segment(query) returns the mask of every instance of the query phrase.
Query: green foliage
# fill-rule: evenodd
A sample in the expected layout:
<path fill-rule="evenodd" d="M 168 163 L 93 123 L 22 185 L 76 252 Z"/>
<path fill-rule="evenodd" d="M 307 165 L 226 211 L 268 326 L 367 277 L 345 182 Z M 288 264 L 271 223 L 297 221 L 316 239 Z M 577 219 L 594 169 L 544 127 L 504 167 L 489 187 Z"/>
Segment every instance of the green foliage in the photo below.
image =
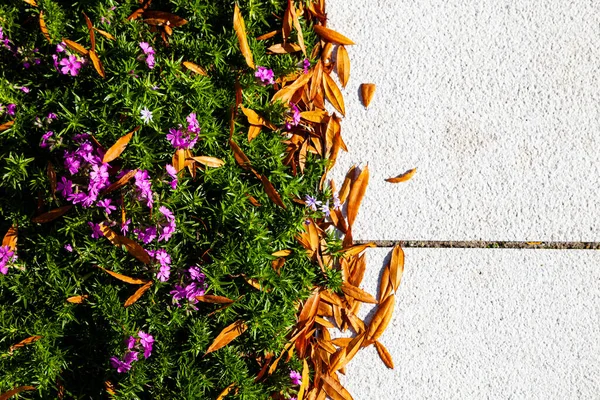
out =
<path fill-rule="evenodd" d="M 19 51 L 0 47 L 0 105 L 16 104 L 15 124 L 0 133 L 0 233 L 6 232 L 11 225 L 19 226 L 18 259 L 0 279 L 0 393 L 21 385 L 34 385 L 38 391 L 21 393 L 22 398 L 56 398 L 59 385 L 64 387 L 66 398 L 99 398 L 105 396 L 105 381 L 113 382 L 119 399 L 212 399 L 233 382 L 239 389 L 233 398 L 265 399 L 275 392 L 293 394 L 288 371 L 301 365 L 295 357 L 262 382 L 253 382 L 261 367 L 255 359 L 269 352 L 280 353 L 295 319 L 297 301 L 307 298 L 313 285 L 326 283 L 336 290 L 342 280 L 337 271 L 323 276 L 295 239 L 309 211 L 290 199 L 315 194 L 326 162 L 309 157 L 304 175 L 294 176 L 282 162 L 285 152 L 282 133 L 265 130 L 248 144 L 246 119 L 237 118 L 234 137 L 259 173 L 268 176 L 287 206 L 282 210 L 268 198 L 259 179 L 237 165 L 228 144 L 230 110 L 234 106 L 236 78 L 244 90 L 244 105 L 265 114 L 276 124 L 284 123 L 285 106 L 269 103 L 274 88 L 259 84 L 241 55 L 232 25 L 233 1 L 154 0 L 150 9 L 173 12 L 189 21 L 185 26 L 174 28 L 168 44 L 140 18 L 128 22 L 127 17 L 140 6 L 137 0 L 65 1 L 37 0 L 38 8 L 17 0 L 0 3 L 0 26 Z M 120 247 L 114 246 L 105 238 L 93 239 L 87 222 L 120 221 L 120 208 L 107 216 L 101 207 L 75 205 L 64 217 L 42 224 L 32 222 L 33 216 L 70 203 L 57 193 L 52 193 L 47 168 L 52 163 L 58 178 L 71 176 L 64 166 L 64 154 L 77 148 L 72 136 L 88 132 L 107 148 L 137 126 L 141 126 L 121 156 L 110 164 L 121 169 L 148 169 L 154 193 L 153 210 L 137 199 L 132 183 L 102 199 L 122 200 L 133 230 L 159 221 L 158 207 L 165 206 L 175 214 L 177 230 L 168 242 L 150 242 L 148 250 L 164 249 L 172 258 L 170 279 L 164 283 L 156 279 L 157 264 L 144 265 Z M 254 37 L 281 27 L 274 15 L 282 15 L 287 2 L 280 0 L 240 0 L 255 64 L 273 69 L 277 77 L 298 70 L 302 55 L 267 55 L 265 49 L 275 41 L 257 42 Z M 165 137 L 169 129 L 184 125 L 189 114 L 195 112 L 202 132 L 193 154 L 221 158 L 226 165 L 200 171 L 194 180 L 188 172 L 180 176 L 177 188 L 172 191 L 164 165 L 170 164 L 174 149 Z M 88 60 L 77 76 L 63 75 L 52 65 L 57 43 L 65 37 L 89 49 L 90 39 L 82 12 L 86 12 L 96 27 L 115 36 L 114 42 L 96 33 L 96 51 L 106 70 L 106 79 L 101 79 Z M 174 305 L 170 290 L 187 280 L 187 267 L 198 265 L 206 276 L 206 292 L 238 300 L 222 311 L 210 303 Z M 147 360 L 141 356 L 129 372 L 119 374 L 109 361 L 110 356 L 122 357 L 126 350 L 125 339 L 141 330 L 155 336 L 154 352 Z M 205 357 L 204 352 L 224 327 L 241 318 L 250 328 L 229 345 Z M 130 308 L 122 305 L 137 288 L 107 275 L 98 266 L 130 276 L 155 280 L 154 285 Z M 278 273 L 273 270 L 271 252 L 292 248 L 293 252 Z M 156 67 L 148 69 L 138 42 L 148 42 L 156 52 Z M 180 63 L 188 60 L 208 70 L 208 77 L 189 72 Z M 9 352 L 10 346 L 32 335 L 42 335 L 41 340 Z M 53 45 L 47 42 L 37 24 L 42 10 Z M 266 291 L 259 291 L 248 284 L 241 275 L 258 280 Z M 303 33 L 309 51 L 317 39 L 309 29 Z M 152 121 L 145 125 L 139 114 L 145 107 L 153 113 Z M 50 147 L 40 148 L 41 137 L 51 130 Z M 67 297 L 89 295 L 82 304 L 68 303 Z M 14 118 L 0 111 L 0 124 Z M 254 207 L 247 196 L 255 197 L 262 206 Z M 59 118 L 50 122 L 45 117 L 54 112 Z M 339 248 L 338 240 L 330 237 L 331 246 Z M 75 183 L 85 186 L 79 173 Z M 63 247 L 71 243 L 73 253 Z"/>

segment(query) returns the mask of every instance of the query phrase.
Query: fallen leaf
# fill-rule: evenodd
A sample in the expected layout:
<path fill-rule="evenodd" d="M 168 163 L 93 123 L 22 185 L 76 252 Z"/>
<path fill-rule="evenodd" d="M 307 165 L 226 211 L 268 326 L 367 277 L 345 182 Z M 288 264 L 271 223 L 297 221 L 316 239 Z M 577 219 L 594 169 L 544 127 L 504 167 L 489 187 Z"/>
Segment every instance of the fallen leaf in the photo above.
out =
<path fill-rule="evenodd" d="M 22 0 L 26 3 L 34 7 L 37 7 L 38 6 L 35 0 Z"/>
<path fill-rule="evenodd" d="M 309 386 L 309 369 L 308 365 L 307 360 L 305 357 L 303 360 L 303 367 L 302 372 L 301 383 L 300 387 L 298 391 L 297 399 L 299 400 L 303 400 L 304 398 L 304 394 L 308 388 Z"/>
<path fill-rule="evenodd" d="M 107 39 L 115 41 L 116 39 L 113 35 L 105 31 L 94 27 L 93 29 L 101 35 Z"/>
<path fill-rule="evenodd" d="M 413 169 L 407 171 L 395 177 L 385 179 L 385 181 L 392 183 L 396 183 L 403 182 L 410 180 L 415 174 L 417 169 L 413 167 Z"/>
<path fill-rule="evenodd" d="M 370 323 L 369 327 L 367 331 L 367 340 L 376 340 L 382 335 L 390 321 L 395 307 L 395 295 L 392 294 L 387 297 L 378 307 Z"/>
<path fill-rule="evenodd" d="M 293 25 L 297 32 L 297 37 L 298 43 L 304 55 L 306 56 L 306 50 L 304 42 L 302 30 L 299 21 L 294 5 L 294 1 L 292 0 L 288 0 L 288 7 L 290 11 L 291 16 L 292 16 Z"/>
<path fill-rule="evenodd" d="M 103 65 L 99 58 L 97 54 L 94 50 L 90 50 L 89 52 L 89 56 L 91 60 L 94 67 L 100 76 L 104 78 L 106 77 Z"/>
<path fill-rule="evenodd" d="M 363 83 L 360 87 L 362 102 L 365 107 L 368 107 L 373 97 L 376 88 L 375 84 L 369 83 Z"/>
<path fill-rule="evenodd" d="M 302 74 L 291 84 L 286 86 L 275 93 L 271 101 L 272 102 L 279 100 L 284 103 L 288 103 L 296 91 L 305 85 L 309 81 L 312 76 L 312 69 L 306 74 Z"/>
<path fill-rule="evenodd" d="M 56 172 L 51 162 L 48 162 L 47 167 L 47 175 L 50 182 L 50 188 L 53 198 L 56 198 L 55 193 L 57 189 L 57 179 Z"/>
<path fill-rule="evenodd" d="M 203 165 L 210 167 L 220 167 L 224 165 L 224 161 L 218 158 L 206 156 L 199 156 L 195 157 L 191 157 L 191 159 Z"/>
<path fill-rule="evenodd" d="M 15 350 L 24 346 L 35 342 L 42 338 L 44 336 L 38 335 L 34 335 L 22 340 L 14 345 L 10 346 L 9 351 L 11 353 Z"/>
<path fill-rule="evenodd" d="M 86 22 L 90 36 L 91 46 L 91 52 L 95 51 L 96 44 L 95 40 L 95 36 L 92 22 L 91 21 L 84 11 L 83 13 L 86 21 Z"/>
<path fill-rule="evenodd" d="M 309 111 L 301 112 L 300 114 L 301 118 L 311 122 L 320 123 L 324 121 L 328 116 L 328 115 L 327 111 L 321 110 L 312 110 L 314 111 Z"/>
<path fill-rule="evenodd" d="M 262 128 L 261 127 L 260 125 L 250 125 L 248 133 L 248 141 L 250 142 L 256 138 L 260 133 Z"/>
<path fill-rule="evenodd" d="M 75 296 L 72 296 L 66 299 L 66 301 L 75 304 L 80 304 L 84 302 L 84 300 L 88 298 L 88 295 L 79 295 Z"/>
<path fill-rule="evenodd" d="M 107 226 L 103 223 L 99 226 L 104 236 L 112 243 L 116 246 L 120 246 L 123 245 L 128 252 L 140 261 L 146 264 L 150 264 L 150 256 L 143 247 L 136 242 L 129 238 L 124 236 L 118 235 Z"/>
<path fill-rule="evenodd" d="M 357 255 L 363 251 L 367 248 L 372 248 L 377 246 L 374 242 L 370 242 L 365 244 L 355 245 L 345 250 L 342 255 L 347 258 Z"/>
<path fill-rule="evenodd" d="M 70 205 L 60 207 L 47 212 L 33 218 L 31 222 L 38 223 L 45 223 L 50 222 L 58 218 L 63 215 L 70 210 L 74 206 Z"/>
<path fill-rule="evenodd" d="M 344 46 L 339 46 L 337 50 L 336 64 L 338 77 L 339 77 L 342 87 L 346 87 L 350 74 L 350 60 L 347 51 Z"/>
<path fill-rule="evenodd" d="M 391 292 L 392 288 L 390 280 L 390 277 L 389 264 L 385 266 L 385 267 L 382 274 L 380 283 L 379 288 L 379 298 L 380 304 L 383 300 L 383 299 L 387 298 Z"/>
<path fill-rule="evenodd" d="M 248 327 L 242 320 L 238 320 L 230 325 L 223 329 L 206 351 L 205 356 L 210 353 L 215 351 L 225 346 L 242 334 L 246 331 Z"/>
<path fill-rule="evenodd" d="M 116 190 L 119 189 L 127 184 L 135 175 L 138 171 L 139 170 L 135 169 L 130 171 L 125 174 L 115 182 L 102 191 L 102 194 L 106 194 Z"/>
<path fill-rule="evenodd" d="M 13 225 L 9 228 L 2 241 L 2 246 L 8 246 L 12 252 L 16 250 L 16 246 L 18 239 L 18 231 L 17 227 Z"/>
<path fill-rule="evenodd" d="M 63 38 L 62 41 L 72 50 L 84 56 L 88 54 L 88 50 L 86 49 L 81 45 L 75 42 L 68 39 Z"/>
<path fill-rule="evenodd" d="M 208 75 L 205 69 L 191 62 L 187 61 L 186 61 L 182 63 L 187 69 L 196 73 L 203 76 L 208 76 Z"/>
<path fill-rule="evenodd" d="M 275 188 L 269 180 L 265 175 L 261 175 L 261 181 L 268 196 L 274 203 L 280 207 L 285 209 L 286 207 L 281 198 L 279 194 L 276 190 Z"/>
<path fill-rule="evenodd" d="M 245 24 L 237 3 L 236 2 L 234 10 L 234 17 L 233 21 L 234 29 L 236 33 L 238 39 L 240 50 L 245 58 L 247 64 L 250 68 L 255 69 L 255 65 L 254 63 L 252 54 L 248 44 L 246 33 Z"/>
<path fill-rule="evenodd" d="M 261 205 L 254 197 L 247 194 L 245 194 L 248 199 L 252 205 L 256 207 L 260 207 Z"/>
<path fill-rule="evenodd" d="M 231 391 L 235 386 L 235 383 L 232 383 L 220 393 L 216 400 L 223 400 Z"/>
<path fill-rule="evenodd" d="M 250 161 L 248 158 L 238 145 L 231 139 L 230 138 L 229 142 L 234 154 L 234 157 L 236 161 L 242 168 L 247 169 L 250 167 Z"/>
<path fill-rule="evenodd" d="M 385 347 L 384 345 L 377 341 L 375 341 L 375 346 L 378 353 L 381 359 L 388 368 L 393 369 L 394 369 L 393 359 L 392 359 L 391 355 Z"/>
<path fill-rule="evenodd" d="M 314 25 L 313 28 L 314 30 L 319 36 L 327 41 L 339 44 L 340 45 L 354 45 L 355 43 L 346 37 L 339 33 L 335 31 L 325 27 L 318 25 Z"/>
<path fill-rule="evenodd" d="M 281 44 L 275 44 L 266 49 L 268 51 L 275 54 L 288 54 L 297 52 L 302 50 L 300 46 L 296 44 L 292 43 L 287 43 L 283 44 L 279 43 Z"/>
<path fill-rule="evenodd" d="M 362 200 L 365 194 L 366 190 L 368 184 L 369 176 L 368 166 L 366 166 L 361 172 L 356 180 L 352 183 L 348 197 L 347 213 L 347 217 L 349 226 L 353 225 L 356 217 Z M 340 198 L 341 201 L 341 195 Z"/>
<path fill-rule="evenodd" d="M 151 10 L 147 10 L 141 13 L 145 23 L 152 25 L 162 25 L 164 24 L 171 27 L 179 27 L 185 25 L 188 21 L 174 14 L 168 12 L 162 11 Z"/>
<path fill-rule="evenodd" d="M 0 394 L 0 400 L 7 400 L 17 394 L 24 391 L 33 391 L 37 389 L 33 386 L 22 386 L 15 388 L 8 391 L 2 394 Z M 24 0 L 29 4 L 35 5 L 35 2 L 32 0 Z"/>
<path fill-rule="evenodd" d="M 240 107 L 242 111 L 247 118 L 248 119 L 248 123 L 252 125 L 264 125 L 266 122 L 266 120 L 253 110 L 246 108 L 242 106 L 243 107 Z"/>
<path fill-rule="evenodd" d="M 341 92 L 334 80 L 327 73 L 323 73 L 323 85 L 325 92 L 327 98 L 335 109 L 345 116 L 345 109 L 344 100 Z"/>
<path fill-rule="evenodd" d="M 341 287 L 342 291 L 347 295 L 355 299 L 365 303 L 377 304 L 377 300 L 373 296 L 361 289 L 343 280 Z"/>
<path fill-rule="evenodd" d="M 347 347 L 353 339 L 354 338 L 337 338 L 333 340 L 332 339 L 332 344 L 339 347 Z"/>
<path fill-rule="evenodd" d="M 392 285 L 394 292 L 397 292 L 400 284 L 404 269 L 404 253 L 402 249 L 398 244 L 393 249 L 390 264 L 390 281 Z"/>
<path fill-rule="evenodd" d="M 141 287 L 137 289 L 135 293 L 128 298 L 124 304 L 124 307 L 128 307 L 137 302 L 142 295 L 152 286 L 153 282 L 149 281 Z"/>
<path fill-rule="evenodd" d="M 351 395 L 340 383 L 336 381 L 328 375 L 324 374 L 321 378 L 323 382 L 323 388 L 328 396 L 330 396 L 332 400 L 353 400 Z"/>
<path fill-rule="evenodd" d="M 106 152 L 103 158 L 103 163 L 108 163 L 114 160 L 119 157 L 126 147 L 131 139 L 134 133 L 139 130 L 141 126 L 137 126 L 134 130 L 118 139 Z"/>
<path fill-rule="evenodd" d="M 40 10 L 39 19 L 39 23 L 41 31 L 43 35 L 46 39 L 48 42 L 52 43 L 51 37 L 50 36 L 49 31 L 45 22 L 44 16 L 44 12 Z"/>
<path fill-rule="evenodd" d="M 107 393 L 112 394 L 110 395 L 115 395 L 116 393 L 116 391 L 114 385 L 108 380 L 104 382 Z"/>
<path fill-rule="evenodd" d="M 272 38 L 273 37 L 277 34 L 278 31 L 273 31 L 266 33 L 257 37 L 256 40 L 259 41 L 260 41 Z"/>
<path fill-rule="evenodd" d="M 11 127 L 15 122 L 15 120 L 10 120 L 12 121 L 8 121 L 0 125 L 0 132 L 4 131 Z"/>
<path fill-rule="evenodd" d="M 271 255 L 275 257 L 284 257 L 289 256 L 292 252 L 291 250 L 287 249 L 283 250 L 282 250 L 272 253 Z"/>
<path fill-rule="evenodd" d="M 234 301 L 226 297 L 214 295 L 205 295 L 201 296 L 196 296 L 197 300 L 202 302 L 216 304 L 230 304 L 234 302 Z"/>
<path fill-rule="evenodd" d="M 117 279 L 130 284 L 147 284 L 148 282 L 147 280 L 136 278 L 134 278 L 111 271 L 99 266 L 100 270 L 101 269 L 110 275 Z"/>
<path fill-rule="evenodd" d="M 320 299 L 319 292 L 315 291 L 306 301 L 302 308 L 302 309 L 297 319 L 297 325 L 301 326 L 310 321 L 316 316 Z"/>

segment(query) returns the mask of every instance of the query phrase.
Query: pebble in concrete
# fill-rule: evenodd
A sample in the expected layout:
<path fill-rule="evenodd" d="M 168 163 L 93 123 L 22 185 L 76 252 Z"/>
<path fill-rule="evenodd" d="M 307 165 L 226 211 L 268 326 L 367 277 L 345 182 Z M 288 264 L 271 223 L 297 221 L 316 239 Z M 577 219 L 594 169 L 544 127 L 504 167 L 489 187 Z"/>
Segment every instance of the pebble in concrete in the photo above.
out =
<path fill-rule="evenodd" d="M 518 398 L 535 399 L 597 398 L 600 388 L 600 258 L 600 252 L 586 250 L 452 249 L 405 249 L 405 272 L 397 297 L 396 310 L 388 328 L 380 340 L 389 350 L 396 366 L 394 370 L 386 369 L 373 346 L 359 352 L 348 365 L 346 376 L 341 375 L 341 381 L 357 400 Z M 390 248 L 368 250 L 368 266 L 362 288 L 376 295 L 380 275 L 385 259 L 390 253 Z M 369 307 L 363 306 L 359 317 L 370 320 Z"/>
<path fill-rule="evenodd" d="M 449 0 L 408 1 L 404 0 L 327 0 L 328 26 L 341 32 L 358 44 L 347 47 L 351 61 L 350 81 L 344 92 L 347 111 L 341 127 L 350 153 L 341 153 L 334 175 L 339 186 L 350 165 L 370 163 L 371 181 L 354 229 L 354 238 L 364 240 L 429 240 L 600 241 L 600 104 L 600 3 L 522 0 L 484 0 L 476 2 Z M 359 85 L 365 82 L 376 83 L 377 90 L 370 106 L 366 111 L 359 100 Z M 383 181 L 414 167 L 418 168 L 413 180 L 396 185 Z"/>

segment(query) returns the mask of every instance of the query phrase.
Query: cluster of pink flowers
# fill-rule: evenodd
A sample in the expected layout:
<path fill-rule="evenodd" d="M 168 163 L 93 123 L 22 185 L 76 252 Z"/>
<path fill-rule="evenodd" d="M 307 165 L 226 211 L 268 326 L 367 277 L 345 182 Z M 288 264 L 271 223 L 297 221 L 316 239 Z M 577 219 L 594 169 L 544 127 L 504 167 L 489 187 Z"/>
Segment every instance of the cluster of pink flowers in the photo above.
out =
<path fill-rule="evenodd" d="M 301 380 L 301 374 L 298 372 L 294 370 L 290 370 L 290 379 L 292 384 L 295 385 L 301 385 L 302 381 Z"/>
<path fill-rule="evenodd" d="M 300 122 L 301 118 L 301 114 L 300 111 L 296 105 L 292 102 L 289 102 L 290 106 L 291 116 L 290 114 L 291 119 L 289 119 L 286 123 L 286 129 L 290 131 L 292 126 L 297 126 Z"/>
<path fill-rule="evenodd" d="M 145 56 L 145 59 L 142 55 L 142 58 L 140 59 L 144 59 L 147 65 L 149 69 L 153 69 L 155 65 L 155 52 L 153 48 L 146 42 L 140 42 L 139 44 Z"/>
<path fill-rule="evenodd" d="M 67 52 L 65 43 L 61 41 L 56 47 L 56 54 L 52 55 L 53 60 L 55 69 L 65 75 L 69 74 L 72 76 L 77 76 L 82 66 L 86 64 L 86 60 L 81 58 L 77 55 L 74 55 Z M 66 57 L 63 57 L 59 62 L 59 54 L 65 53 Z"/>
<path fill-rule="evenodd" d="M 303 73 L 306 74 L 307 74 L 310 66 L 310 61 L 306 58 L 302 61 Z"/>
<path fill-rule="evenodd" d="M 159 263 L 160 267 L 158 272 L 156 276 L 161 282 L 167 282 L 170 276 L 170 271 L 171 257 L 164 249 L 160 249 L 155 251 L 151 250 L 147 250 L 148 254 L 157 262 Z"/>
<path fill-rule="evenodd" d="M 18 258 L 17 257 L 14 253 L 9 246 L 0 246 L 0 273 L 6 275 L 8 271 L 8 264 L 14 261 Z"/>
<path fill-rule="evenodd" d="M 255 77 L 259 79 L 263 84 L 274 84 L 274 71 L 265 67 L 259 66 L 258 68 L 257 66 L 257 70 L 255 73 Z"/>
<path fill-rule="evenodd" d="M 177 171 L 172 165 L 168 164 L 165 167 L 168 174 L 172 179 L 169 183 L 172 189 L 175 190 L 177 186 L 178 182 Z"/>
<path fill-rule="evenodd" d="M 190 113 L 186 119 L 188 123 L 187 129 L 184 132 L 181 125 L 179 125 L 178 129 L 173 128 L 169 129 L 169 134 L 166 135 L 167 140 L 171 143 L 171 145 L 177 149 L 190 149 L 194 147 L 199 137 L 200 127 L 196 117 L 196 113 Z"/>
<path fill-rule="evenodd" d="M 137 200 L 142 201 L 146 201 L 146 205 L 150 208 L 154 207 L 153 206 L 153 191 L 152 191 L 150 178 L 147 170 L 138 170 L 134 176 L 136 192 L 137 196 Z"/>
<path fill-rule="evenodd" d="M 174 289 L 169 293 L 173 295 L 173 303 L 180 307 L 181 307 L 179 300 L 186 299 L 193 309 L 198 309 L 192 305 L 198 302 L 195 296 L 202 296 L 205 292 L 205 276 L 198 267 L 192 266 L 188 268 L 189 279 L 192 281 L 185 285 L 175 285 Z"/>
<path fill-rule="evenodd" d="M 138 360 L 138 355 L 140 350 L 143 350 L 145 360 L 152 354 L 153 345 L 155 341 L 152 335 L 147 334 L 142 331 L 137 332 L 138 340 L 131 335 L 127 340 L 127 350 L 122 360 L 115 356 L 111 357 L 110 360 L 112 367 L 116 369 L 118 373 L 124 373 L 130 370 L 133 362 Z"/>
<path fill-rule="evenodd" d="M 4 105 L 0 104 L 0 115 L 4 114 L 6 111 L 6 114 L 10 116 L 14 116 L 16 112 L 16 104 L 12 103 L 9 103 L 5 109 Z"/>

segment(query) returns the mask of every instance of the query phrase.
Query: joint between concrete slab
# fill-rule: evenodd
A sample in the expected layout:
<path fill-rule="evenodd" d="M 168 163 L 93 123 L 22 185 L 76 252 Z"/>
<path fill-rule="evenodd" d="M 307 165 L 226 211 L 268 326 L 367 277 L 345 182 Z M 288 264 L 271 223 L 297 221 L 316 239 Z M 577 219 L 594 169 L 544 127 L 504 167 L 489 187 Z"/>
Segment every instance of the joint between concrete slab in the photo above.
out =
<path fill-rule="evenodd" d="M 407 248 L 511 248 L 534 249 L 547 249 L 570 250 L 576 249 L 585 250 L 600 250 L 600 242 L 536 242 L 532 241 L 528 242 L 518 241 L 430 241 L 408 240 L 401 241 L 381 240 L 356 240 L 355 244 L 375 243 L 379 248 L 392 247 L 396 245 Z"/>

